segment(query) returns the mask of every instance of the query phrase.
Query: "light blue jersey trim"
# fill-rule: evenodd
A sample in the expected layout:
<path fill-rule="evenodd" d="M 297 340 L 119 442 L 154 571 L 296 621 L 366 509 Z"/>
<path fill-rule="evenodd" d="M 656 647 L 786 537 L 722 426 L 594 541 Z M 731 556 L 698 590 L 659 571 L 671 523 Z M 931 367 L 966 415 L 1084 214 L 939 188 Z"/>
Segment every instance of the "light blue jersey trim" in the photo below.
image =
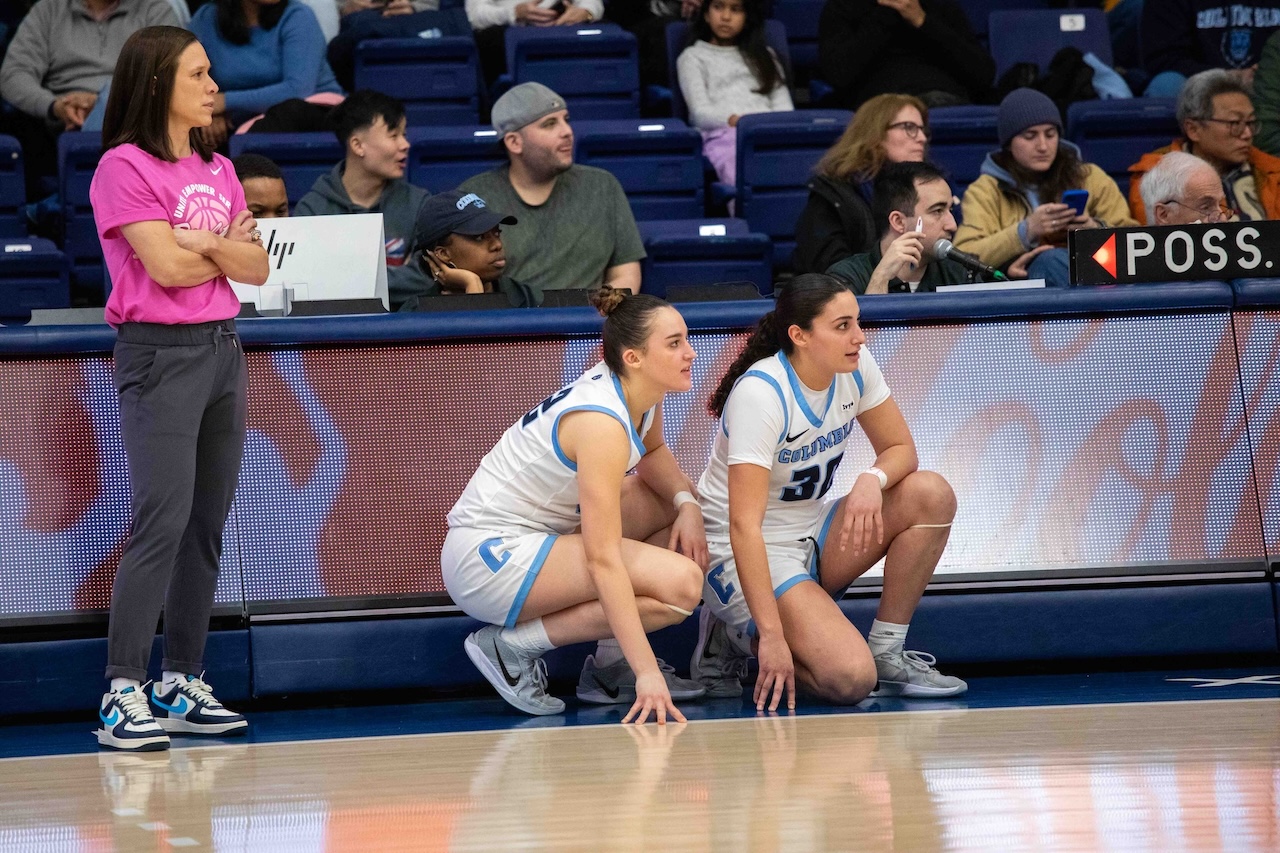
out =
<path fill-rule="evenodd" d="M 810 559 L 810 573 L 814 580 L 821 585 L 820 568 L 820 554 L 825 547 L 832 523 L 844 500 L 832 502 L 826 513 L 815 539 L 816 545 L 814 553 Z"/>
<path fill-rule="evenodd" d="M 626 429 L 641 456 L 646 453 L 646 449 L 639 435 L 629 420 L 629 416 L 623 422 Z M 620 401 L 622 402 L 624 411 L 630 411 L 627 407 L 627 402 L 621 386 L 620 380 L 616 374 L 609 373 Z"/>
<path fill-rule="evenodd" d="M 784 425 L 782 433 L 779 435 L 778 442 L 782 443 L 789 431 L 789 407 L 784 393 L 778 382 L 771 376 L 761 371 L 749 370 L 739 378 L 738 382 L 748 377 L 755 377 L 763 380 L 773 387 L 779 398 L 784 413 Z M 724 435 L 728 436 L 727 428 Z"/>
<path fill-rule="evenodd" d="M 505 627 L 510 628 L 516 625 L 521 611 L 528 594 L 540 571 L 550 550 L 558 538 L 558 534 L 548 534 L 536 554 L 515 597 L 507 616 Z"/>
<path fill-rule="evenodd" d="M 564 454 L 558 440 L 558 431 L 560 419 L 570 413 L 582 411 L 590 411 L 602 413 L 608 415 L 619 422 L 634 435 L 634 431 L 626 421 L 616 412 L 603 406 L 593 405 L 580 405 L 563 410 L 558 414 L 552 427 L 552 433 L 551 437 L 553 449 L 558 459 L 573 472 L 577 472 L 577 465 Z M 641 451 L 643 455 L 643 446 Z"/>
<path fill-rule="evenodd" d="M 798 584 L 805 582 L 811 582 L 815 579 L 808 575 L 796 575 L 781 584 L 774 589 L 775 600 L 781 597 L 785 593 Z"/>
<path fill-rule="evenodd" d="M 854 371 L 852 375 L 857 386 L 860 399 L 864 392 L 864 380 L 859 369 Z"/>
<path fill-rule="evenodd" d="M 829 388 L 821 417 L 815 415 L 809 406 L 798 377 L 784 352 L 779 351 L 778 358 L 785 371 L 794 396 L 799 407 L 813 427 L 821 427 L 829 410 L 834 397 L 835 383 L 834 378 Z"/>

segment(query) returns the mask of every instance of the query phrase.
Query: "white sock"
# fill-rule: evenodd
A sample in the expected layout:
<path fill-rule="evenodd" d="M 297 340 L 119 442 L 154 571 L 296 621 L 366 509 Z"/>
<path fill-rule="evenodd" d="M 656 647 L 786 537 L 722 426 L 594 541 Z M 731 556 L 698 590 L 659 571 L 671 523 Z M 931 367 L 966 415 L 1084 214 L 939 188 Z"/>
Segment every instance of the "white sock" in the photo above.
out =
<path fill-rule="evenodd" d="M 503 628 L 499 635 L 508 643 L 534 656 L 540 655 L 556 647 L 549 640 L 542 618 L 538 618 L 517 625 L 513 628 Z"/>
<path fill-rule="evenodd" d="M 110 684 L 110 691 L 118 693 L 127 687 L 133 687 L 135 690 L 140 689 L 140 682 L 136 680 L 127 678 L 112 678 Z"/>
<path fill-rule="evenodd" d="M 599 639 L 594 656 L 597 667 L 605 667 L 613 665 L 625 658 L 617 639 Z"/>
<path fill-rule="evenodd" d="M 900 624 L 885 622 L 875 619 L 868 635 L 868 645 L 873 657 L 886 652 L 900 653 L 903 648 L 908 630 L 910 624 Z"/>
<path fill-rule="evenodd" d="M 162 674 L 161 689 L 162 692 L 167 692 L 180 683 L 185 683 L 187 677 L 186 673 L 165 670 Z"/>

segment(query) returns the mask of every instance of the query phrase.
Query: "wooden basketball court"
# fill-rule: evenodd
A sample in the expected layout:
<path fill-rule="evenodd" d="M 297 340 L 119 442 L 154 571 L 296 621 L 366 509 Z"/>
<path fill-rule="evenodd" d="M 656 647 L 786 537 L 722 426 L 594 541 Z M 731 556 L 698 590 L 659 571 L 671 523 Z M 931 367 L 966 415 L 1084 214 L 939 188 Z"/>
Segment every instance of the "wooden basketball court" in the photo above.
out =
<path fill-rule="evenodd" d="M 100 753 L 0 760 L 0 852 L 207 849 L 235 851 L 552 850 L 722 851 L 1279 850 L 1280 699 L 1231 700 L 782 716 L 700 721 L 668 726 L 567 726 L 561 717 L 537 718 L 505 731 L 198 746 L 151 754 Z"/>

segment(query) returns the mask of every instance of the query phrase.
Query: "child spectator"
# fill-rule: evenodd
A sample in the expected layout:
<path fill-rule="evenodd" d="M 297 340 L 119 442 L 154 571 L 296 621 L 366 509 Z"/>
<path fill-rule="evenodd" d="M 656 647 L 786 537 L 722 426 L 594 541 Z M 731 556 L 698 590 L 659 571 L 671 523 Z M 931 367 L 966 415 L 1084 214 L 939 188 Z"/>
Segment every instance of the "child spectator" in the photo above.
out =
<path fill-rule="evenodd" d="M 765 42 L 763 0 L 703 0 L 699 13 L 691 20 L 688 45 L 677 60 L 679 84 L 689 110 L 690 122 L 703 134 L 704 151 L 722 182 L 732 185 L 736 183 L 736 126 L 741 115 L 761 112 L 790 111 L 794 109 L 784 72 L 774 52 Z"/>

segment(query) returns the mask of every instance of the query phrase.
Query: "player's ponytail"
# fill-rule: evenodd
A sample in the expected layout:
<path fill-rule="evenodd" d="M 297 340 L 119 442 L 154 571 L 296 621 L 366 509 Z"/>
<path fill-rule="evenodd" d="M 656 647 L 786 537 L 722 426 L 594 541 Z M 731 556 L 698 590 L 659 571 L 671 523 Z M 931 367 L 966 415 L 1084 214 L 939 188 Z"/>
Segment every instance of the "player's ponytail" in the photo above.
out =
<path fill-rule="evenodd" d="M 752 364 L 781 350 L 789 355 L 795 347 L 788 331 L 793 325 L 809 331 L 815 317 L 822 313 L 828 302 L 838 294 L 850 291 L 843 279 L 822 273 L 811 273 L 798 276 L 780 288 L 774 309 L 760 318 L 740 353 L 721 380 L 708 403 L 708 409 L 713 416 L 720 417 L 733 386 Z"/>
<path fill-rule="evenodd" d="M 590 302 L 605 319 L 602 332 L 604 361 L 613 372 L 620 375 L 624 373 L 623 352 L 628 349 L 642 349 L 646 344 L 652 323 L 652 314 L 659 309 L 670 307 L 666 301 L 647 294 L 631 294 L 628 290 L 615 288 L 605 285 L 590 294 Z"/>

